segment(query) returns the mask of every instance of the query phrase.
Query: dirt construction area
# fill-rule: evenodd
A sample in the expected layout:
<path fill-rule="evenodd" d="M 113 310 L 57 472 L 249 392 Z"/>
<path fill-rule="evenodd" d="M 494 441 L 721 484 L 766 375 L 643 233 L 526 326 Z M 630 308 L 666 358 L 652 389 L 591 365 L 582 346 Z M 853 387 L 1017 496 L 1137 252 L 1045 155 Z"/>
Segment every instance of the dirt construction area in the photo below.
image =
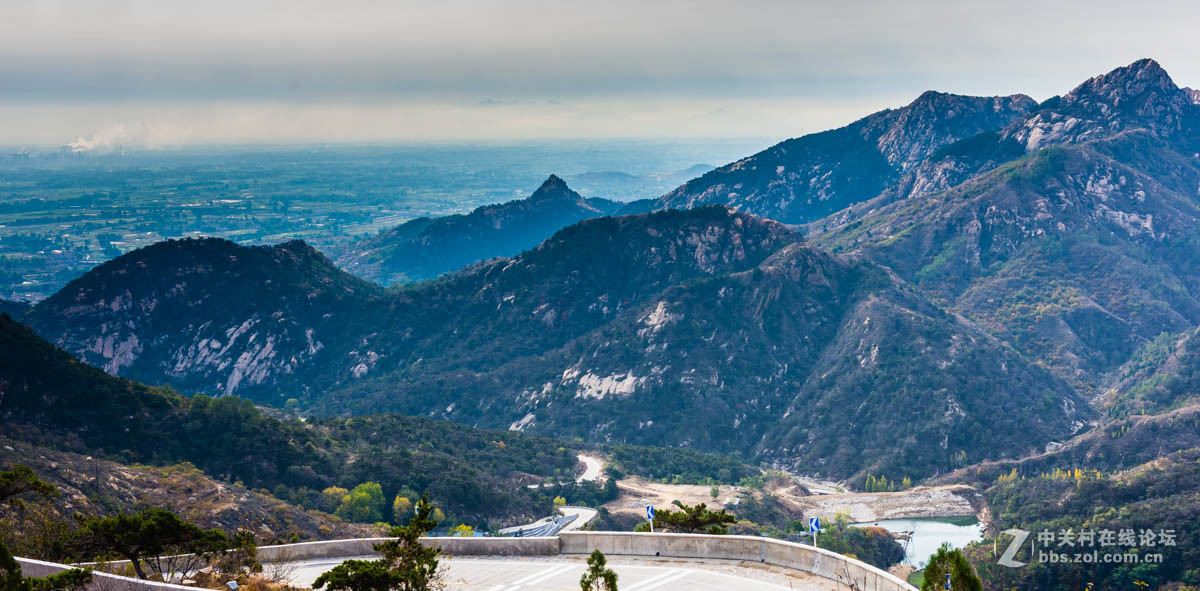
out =
<path fill-rule="evenodd" d="M 932 487 L 918 487 L 904 491 L 879 493 L 849 493 L 802 496 L 790 496 L 782 491 L 777 493 L 782 500 L 797 507 L 807 515 L 831 519 L 839 513 L 848 513 L 852 522 L 870 522 L 887 519 L 972 516 L 977 513 L 970 500 L 979 494 L 974 489 L 965 485 Z"/>
<path fill-rule="evenodd" d="M 676 485 L 653 482 L 637 477 L 631 477 L 617 482 L 621 494 L 618 499 L 605 505 L 610 512 L 643 515 L 646 504 L 665 509 L 676 500 L 688 505 L 706 503 L 710 506 L 726 506 L 743 495 L 758 497 L 770 493 L 799 515 L 814 516 L 831 519 L 840 512 L 849 513 L 851 522 L 866 522 L 897 518 L 946 517 L 975 515 L 976 511 L 971 502 L 978 494 L 973 488 L 963 485 L 920 487 L 898 492 L 862 493 L 806 494 L 805 489 L 795 484 L 775 484 L 768 486 L 765 492 L 745 487 L 721 485 L 715 501 L 711 494 L 712 487 L 701 485 Z"/>
<path fill-rule="evenodd" d="M 720 494 L 715 502 L 711 494 L 712 486 L 696 485 L 673 485 L 647 481 L 639 477 L 631 477 L 617 482 L 621 497 L 603 506 L 613 513 L 631 513 L 643 515 L 646 504 L 661 508 L 667 508 L 675 499 L 687 505 L 706 503 L 710 506 L 718 506 L 743 494 L 755 492 L 743 487 L 723 485 L 719 487 Z"/>

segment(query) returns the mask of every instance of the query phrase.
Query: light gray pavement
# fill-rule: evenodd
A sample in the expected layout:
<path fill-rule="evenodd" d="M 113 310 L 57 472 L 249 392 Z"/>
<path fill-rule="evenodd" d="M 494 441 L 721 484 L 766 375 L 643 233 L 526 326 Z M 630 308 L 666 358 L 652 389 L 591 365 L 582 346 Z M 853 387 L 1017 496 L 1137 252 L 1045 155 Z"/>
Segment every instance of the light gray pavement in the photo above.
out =
<path fill-rule="evenodd" d="M 560 515 L 544 517 L 532 523 L 502 529 L 498 532 L 505 535 L 517 535 L 518 530 L 521 537 L 537 537 L 552 536 L 561 531 L 570 531 L 566 528 L 579 519 L 579 514 L 565 511 L 566 507 L 559 508 Z M 594 517 L 594 513 L 588 518 Z"/>
<path fill-rule="evenodd" d="M 567 516 L 574 515 L 575 519 L 563 527 L 560 532 L 574 531 L 579 529 L 595 518 L 597 514 L 597 510 L 585 507 L 571 506 L 559 507 L 559 512 Z"/>
<path fill-rule="evenodd" d="M 655 559 L 618 556 L 609 556 L 609 566 L 618 574 L 620 591 L 670 591 L 674 590 L 717 591 L 781 590 L 790 591 L 833 591 L 838 588 L 835 582 L 801 572 L 749 562 L 714 560 Z M 451 558 L 441 560 L 446 569 L 447 590 L 454 591 L 574 591 L 579 589 L 579 580 L 586 568 L 586 559 L 582 556 L 560 556 L 549 558 L 514 557 L 510 558 Z M 371 559 L 375 556 L 309 560 L 299 563 L 292 577 L 292 584 L 309 587 L 320 574 L 349 558 Z"/>
<path fill-rule="evenodd" d="M 577 478 L 577 482 L 596 481 L 600 478 L 604 465 L 603 460 L 598 457 L 582 454 L 578 454 L 577 459 L 585 464 L 585 471 Z"/>
<path fill-rule="evenodd" d="M 523 537 L 553 536 L 560 532 L 577 531 L 597 516 L 597 510 L 585 507 L 575 506 L 565 506 L 557 508 L 560 515 L 544 517 L 532 523 L 500 529 L 499 533 L 506 535 L 515 535 L 519 530 Z"/>

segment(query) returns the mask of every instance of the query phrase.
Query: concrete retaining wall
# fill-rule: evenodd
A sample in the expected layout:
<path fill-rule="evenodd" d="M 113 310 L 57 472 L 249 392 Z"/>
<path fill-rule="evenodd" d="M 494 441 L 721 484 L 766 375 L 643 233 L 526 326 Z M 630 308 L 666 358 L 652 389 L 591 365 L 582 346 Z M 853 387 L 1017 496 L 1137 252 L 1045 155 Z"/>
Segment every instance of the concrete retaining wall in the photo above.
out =
<path fill-rule="evenodd" d="M 135 578 L 120 576 L 93 570 L 93 580 L 87 591 L 196 591 L 196 587 L 188 587 L 174 584 L 145 581 Z M 76 567 L 72 566 L 23 558 L 15 558 L 21 567 L 23 576 L 30 577 L 44 577 Z"/>
<path fill-rule="evenodd" d="M 447 554 L 453 556 L 487 555 L 496 556 L 539 556 L 556 555 L 560 553 L 560 539 L 556 537 L 530 537 L 526 538 L 508 537 L 429 537 L 420 539 L 425 546 L 439 546 Z M 376 555 L 373 546 L 390 538 L 371 538 L 327 541 L 258 547 L 258 559 L 262 562 L 281 562 L 321 558 L 363 556 Z"/>
<path fill-rule="evenodd" d="M 523 556 L 586 555 L 599 548 L 605 555 L 736 560 L 762 563 L 806 572 L 848 585 L 854 584 L 862 591 L 917 591 L 914 587 L 896 577 L 860 561 L 820 548 L 762 537 L 618 532 L 565 532 L 553 537 L 518 538 L 504 537 L 472 537 L 422 538 L 422 544 L 440 546 L 450 556 Z M 389 538 L 372 538 L 315 542 L 258 547 L 258 559 L 263 562 L 286 562 L 319 558 L 345 558 L 375 554 L 374 545 Z M 149 582 L 97 572 L 99 579 L 90 591 L 169 591 L 195 589 L 176 585 Z M 46 576 L 72 567 L 25 559 L 18 559 L 28 576 Z"/>
<path fill-rule="evenodd" d="M 285 562 L 318 558 L 365 556 L 377 554 L 372 547 L 377 544 L 390 538 L 364 538 L 354 539 L 322 541 L 270 546 L 259 546 L 257 555 L 260 562 Z"/>
<path fill-rule="evenodd" d="M 917 591 L 911 585 L 888 573 L 860 561 L 826 550 L 806 545 L 760 537 L 618 532 L 564 532 L 555 537 L 523 538 L 476 537 L 421 538 L 424 544 L 440 546 L 450 556 L 511 556 L 586 555 L 597 548 L 607 555 L 737 560 L 762 563 L 807 572 L 848 585 L 854 582 L 863 591 Z M 259 559 L 264 562 L 367 555 L 375 553 L 371 547 L 381 539 L 343 540 L 259 547 Z"/>
<path fill-rule="evenodd" d="M 529 537 L 525 538 L 507 537 L 474 537 L 470 538 L 458 537 L 442 537 L 440 538 L 421 538 L 422 543 L 427 546 L 440 546 L 443 552 L 451 556 L 477 556 L 481 555 L 502 556 L 545 556 L 561 554 L 561 541 L 559 537 Z"/>
<path fill-rule="evenodd" d="M 587 554 L 596 549 L 608 555 L 655 556 L 682 558 L 724 559 L 757 562 L 803 571 L 846 584 L 854 583 L 862 591 L 916 591 L 908 583 L 882 570 L 857 560 L 826 550 L 806 545 L 761 537 L 617 532 L 569 532 L 560 534 L 562 554 Z"/>

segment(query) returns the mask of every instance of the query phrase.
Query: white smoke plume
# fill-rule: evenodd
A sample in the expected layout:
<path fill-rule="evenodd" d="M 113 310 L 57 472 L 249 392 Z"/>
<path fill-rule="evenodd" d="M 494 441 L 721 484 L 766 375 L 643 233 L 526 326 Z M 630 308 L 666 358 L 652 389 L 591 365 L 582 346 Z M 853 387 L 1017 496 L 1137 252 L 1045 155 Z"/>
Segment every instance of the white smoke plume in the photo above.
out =
<path fill-rule="evenodd" d="M 130 143 L 133 139 L 132 135 L 126 125 L 114 124 L 106 127 L 89 137 L 81 137 L 66 144 L 67 148 L 76 153 L 102 154 L 114 152 L 122 146 Z"/>

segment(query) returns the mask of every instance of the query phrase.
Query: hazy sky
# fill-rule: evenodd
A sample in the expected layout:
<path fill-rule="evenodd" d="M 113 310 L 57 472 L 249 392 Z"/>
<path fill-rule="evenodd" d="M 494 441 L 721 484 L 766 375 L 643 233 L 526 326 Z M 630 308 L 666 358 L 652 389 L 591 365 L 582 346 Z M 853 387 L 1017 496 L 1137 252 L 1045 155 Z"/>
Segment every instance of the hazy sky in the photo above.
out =
<path fill-rule="evenodd" d="M 975 94 L 1026 93 L 1040 100 L 1066 91 L 1084 79 L 1146 56 L 1158 59 L 1180 85 L 1200 86 L 1200 1 L 887 1 L 781 2 L 569 1 L 253 1 L 97 0 L 65 1 L 0 0 L 0 145 L 124 144 L 162 146 L 191 143 L 260 142 L 334 142 L 607 137 L 740 136 L 788 137 L 840 125 L 878 109 L 905 104 L 925 89 Z"/>

